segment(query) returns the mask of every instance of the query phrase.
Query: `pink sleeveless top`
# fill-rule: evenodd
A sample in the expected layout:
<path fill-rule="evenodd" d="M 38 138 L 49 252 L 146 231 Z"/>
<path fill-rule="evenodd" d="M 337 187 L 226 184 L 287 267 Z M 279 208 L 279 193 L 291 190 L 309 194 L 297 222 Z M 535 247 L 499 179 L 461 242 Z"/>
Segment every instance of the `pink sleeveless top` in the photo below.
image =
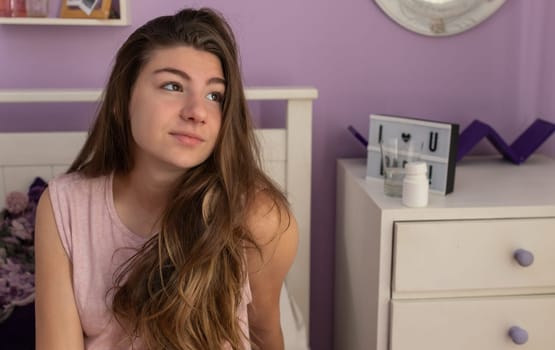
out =
<path fill-rule="evenodd" d="M 141 349 L 140 344 L 123 343 L 124 333 L 110 311 L 111 295 L 107 293 L 113 285 L 115 271 L 145 243 L 146 239 L 130 231 L 120 220 L 114 206 L 112 186 L 112 176 L 93 178 L 86 178 L 78 173 L 60 175 L 49 182 L 50 197 L 57 227 L 63 246 L 72 264 L 74 294 L 84 336 L 86 350 L 116 350 Z M 245 335 L 249 335 L 247 305 L 251 300 L 250 288 L 247 281 L 243 293 L 243 300 L 238 309 L 241 327 Z M 248 337 L 244 343 L 245 350 L 251 349 Z"/>

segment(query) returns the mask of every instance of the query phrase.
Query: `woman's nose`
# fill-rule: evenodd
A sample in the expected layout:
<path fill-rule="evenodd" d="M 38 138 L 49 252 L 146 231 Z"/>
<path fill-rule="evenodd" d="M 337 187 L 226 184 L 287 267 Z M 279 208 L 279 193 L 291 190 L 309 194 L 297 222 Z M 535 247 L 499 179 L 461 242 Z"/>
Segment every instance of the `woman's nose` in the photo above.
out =
<path fill-rule="evenodd" d="M 205 101 L 203 97 L 196 94 L 191 94 L 185 99 L 183 107 L 181 111 L 181 117 L 185 120 L 192 121 L 198 123 L 205 123 L 207 114 L 206 106 L 205 105 Z"/>

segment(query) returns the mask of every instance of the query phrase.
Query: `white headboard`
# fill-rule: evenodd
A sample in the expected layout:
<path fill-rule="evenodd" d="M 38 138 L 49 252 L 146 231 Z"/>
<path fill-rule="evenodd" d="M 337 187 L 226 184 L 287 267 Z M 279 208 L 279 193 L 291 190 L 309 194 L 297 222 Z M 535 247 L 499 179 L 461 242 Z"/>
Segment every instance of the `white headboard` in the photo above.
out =
<path fill-rule="evenodd" d="M 264 168 L 271 177 L 284 188 L 298 222 L 300 237 L 298 255 L 287 277 L 287 288 L 299 307 L 306 324 L 309 322 L 310 266 L 311 150 L 312 138 L 312 105 L 318 94 L 315 88 L 270 87 L 266 88 L 246 88 L 247 100 L 287 100 L 286 127 L 278 129 L 256 129 L 261 144 Z M 86 137 L 86 132 L 34 132 L 32 133 L 0 133 L 0 200 L 3 207 L 5 195 L 12 190 L 26 191 L 34 178 L 39 176 L 47 180 L 60 173 L 64 172 L 75 157 Z M 101 95 L 101 90 L 69 90 L 0 90 L 0 103 L 67 102 L 90 102 L 98 101 Z"/>

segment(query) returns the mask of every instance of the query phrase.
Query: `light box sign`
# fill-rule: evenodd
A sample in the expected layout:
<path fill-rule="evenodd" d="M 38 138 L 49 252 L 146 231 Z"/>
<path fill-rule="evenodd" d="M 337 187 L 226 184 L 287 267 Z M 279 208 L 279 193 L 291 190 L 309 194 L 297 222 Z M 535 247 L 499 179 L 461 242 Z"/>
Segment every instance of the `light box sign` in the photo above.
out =
<path fill-rule="evenodd" d="M 385 139 L 398 138 L 406 142 L 410 142 L 421 161 L 427 162 L 428 168 L 428 175 L 431 191 L 446 194 L 452 192 L 454 188 L 456 155 L 459 130 L 458 124 L 439 122 L 413 118 L 370 114 L 367 166 L 367 177 L 383 178 L 383 171 L 380 150 L 380 142 Z"/>

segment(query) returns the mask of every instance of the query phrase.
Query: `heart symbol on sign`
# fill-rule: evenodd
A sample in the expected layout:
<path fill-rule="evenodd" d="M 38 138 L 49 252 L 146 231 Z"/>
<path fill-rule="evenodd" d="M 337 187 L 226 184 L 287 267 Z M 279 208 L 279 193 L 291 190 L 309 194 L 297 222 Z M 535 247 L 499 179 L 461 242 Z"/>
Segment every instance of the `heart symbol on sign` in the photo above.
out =
<path fill-rule="evenodd" d="M 402 133 L 402 135 L 401 135 L 404 142 L 408 142 L 410 140 L 411 136 L 409 133 Z"/>

